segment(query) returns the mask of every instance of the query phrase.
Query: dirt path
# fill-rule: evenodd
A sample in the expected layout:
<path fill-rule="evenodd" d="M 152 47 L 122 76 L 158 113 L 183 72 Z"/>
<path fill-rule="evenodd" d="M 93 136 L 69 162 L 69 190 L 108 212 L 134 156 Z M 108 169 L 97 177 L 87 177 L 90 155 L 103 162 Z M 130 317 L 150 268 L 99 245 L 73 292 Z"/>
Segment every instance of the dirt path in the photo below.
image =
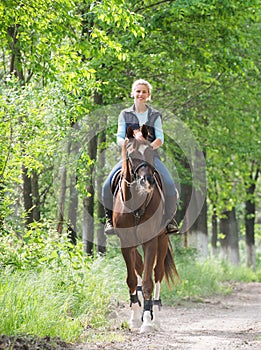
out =
<path fill-rule="evenodd" d="M 245 284 L 241 283 L 236 286 L 233 295 L 222 297 L 215 297 L 200 303 L 188 303 L 175 307 L 163 307 L 160 313 L 161 325 L 161 331 L 151 334 L 142 334 L 126 331 L 119 329 L 111 332 L 111 335 L 118 337 L 119 341 L 95 343 L 89 343 L 75 347 L 76 350 L 98 350 L 102 349 L 111 350 L 175 350 L 227 350 L 242 349 L 261 350 L 261 283 L 253 283 Z M 119 311 L 117 319 L 118 326 L 129 318 L 129 308 L 127 304 L 123 309 Z"/>

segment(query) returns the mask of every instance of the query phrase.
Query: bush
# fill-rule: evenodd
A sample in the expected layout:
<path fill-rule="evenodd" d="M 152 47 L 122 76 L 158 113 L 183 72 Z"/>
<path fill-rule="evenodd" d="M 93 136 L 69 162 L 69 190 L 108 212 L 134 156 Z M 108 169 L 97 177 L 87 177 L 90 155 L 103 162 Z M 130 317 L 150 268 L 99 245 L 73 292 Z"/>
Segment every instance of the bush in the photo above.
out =
<path fill-rule="evenodd" d="M 107 258 L 101 257 L 94 260 L 84 254 L 82 243 L 74 247 L 65 236 L 60 237 L 56 233 L 51 236 L 47 234 L 38 226 L 28 231 L 23 237 L 19 237 L 14 234 L 2 237 L 0 244 L 1 263 L 1 277 L 0 298 L 1 320 L 0 333 L 5 335 L 28 334 L 39 336 L 57 336 L 67 341 L 77 340 L 86 328 L 100 327 L 106 325 L 108 321 L 107 314 L 111 306 L 116 304 L 121 288 L 125 283 L 125 279 L 122 275 L 122 262 L 121 257 L 112 257 L 109 265 Z"/>

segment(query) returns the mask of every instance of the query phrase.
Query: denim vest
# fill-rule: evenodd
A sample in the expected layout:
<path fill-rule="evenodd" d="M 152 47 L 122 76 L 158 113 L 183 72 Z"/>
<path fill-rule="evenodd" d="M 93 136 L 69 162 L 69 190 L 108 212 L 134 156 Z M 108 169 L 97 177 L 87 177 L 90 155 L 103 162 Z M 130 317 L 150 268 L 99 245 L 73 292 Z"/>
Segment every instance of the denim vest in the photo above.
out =
<path fill-rule="evenodd" d="M 154 109 L 149 106 L 147 106 L 148 112 L 148 119 L 146 123 L 145 124 L 148 130 L 148 140 L 149 142 L 153 142 L 156 138 L 155 134 L 155 130 L 154 126 L 155 122 L 158 117 L 162 118 L 162 116 L 159 111 L 158 111 Z M 126 133 L 128 128 L 130 125 L 134 130 L 140 128 L 139 122 L 137 117 L 135 113 L 135 107 L 134 105 L 129 108 L 125 109 L 122 113 L 125 121 L 126 127 Z"/>

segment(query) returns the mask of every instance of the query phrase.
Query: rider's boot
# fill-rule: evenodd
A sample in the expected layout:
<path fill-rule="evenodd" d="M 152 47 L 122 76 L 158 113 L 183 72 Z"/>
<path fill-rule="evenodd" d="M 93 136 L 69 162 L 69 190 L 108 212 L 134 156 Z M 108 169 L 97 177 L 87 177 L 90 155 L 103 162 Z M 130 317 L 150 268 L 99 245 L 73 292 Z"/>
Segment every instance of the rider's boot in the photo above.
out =
<path fill-rule="evenodd" d="M 166 202 L 165 203 L 166 216 L 165 216 L 167 224 L 166 229 L 168 234 L 179 234 L 179 228 L 177 223 L 175 219 L 174 218 L 177 210 L 178 194 L 177 189 L 176 192 L 174 195 L 165 197 Z"/>
<path fill-rule="evenodd" d="M 167 233 L 170 234 L 178 234 L 179 232 L 179 228 L 177 223 L 175 219 L 174 218 L 173 216 L 171 220 L 168 224 L 167 227 Z"/>
<path fill-rule="evenodd" d="M 107 235 L 111 235 L 115 234 L 114 228 L 112 222 L 112 211 L 106 208 L 105 209 L 105 220 L 106 218 L 104 233 Z"/>

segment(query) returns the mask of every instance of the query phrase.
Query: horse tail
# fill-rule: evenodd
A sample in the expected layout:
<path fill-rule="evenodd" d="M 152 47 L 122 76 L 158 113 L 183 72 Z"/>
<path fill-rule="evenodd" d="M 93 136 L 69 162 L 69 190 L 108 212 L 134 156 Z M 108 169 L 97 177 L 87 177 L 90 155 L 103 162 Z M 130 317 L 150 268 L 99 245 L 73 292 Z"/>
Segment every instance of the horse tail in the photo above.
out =
<path fill-rule="evenodd" d="M 170 288 L 171 285 L 175 283 L 175 279 L 177 278 L 180 283 L 181 281 L 181 279 L 177 270 L 176 265 L 174 259 L 174 255 L 172 247 L 170 240 L 169 239 L 168 248 L 167 254 L 164 261 L 165 279 L 166 277 L 167 286 Z"/>

